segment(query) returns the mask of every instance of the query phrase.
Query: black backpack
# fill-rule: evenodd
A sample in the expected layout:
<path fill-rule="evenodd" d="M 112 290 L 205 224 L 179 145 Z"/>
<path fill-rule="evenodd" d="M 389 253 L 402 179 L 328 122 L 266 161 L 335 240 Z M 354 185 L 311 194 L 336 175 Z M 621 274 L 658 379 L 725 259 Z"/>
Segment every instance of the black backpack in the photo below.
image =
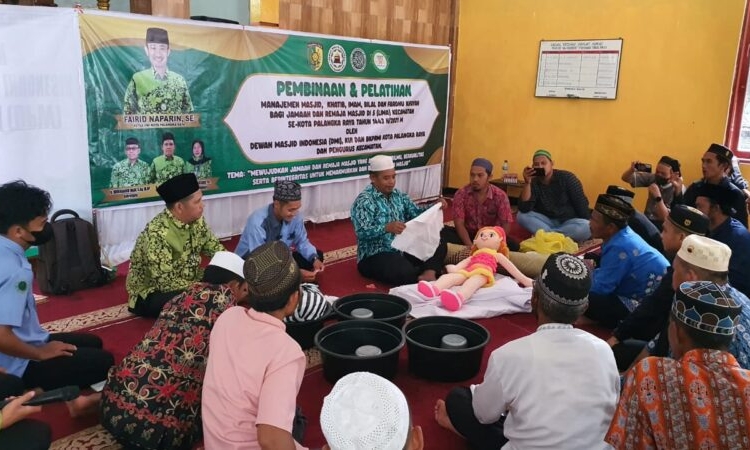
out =
<path fill-rule="evenodd" d="M 36 276 L 39 287 L 42 292 L 48 294 L 69 294 L 77 290 L 104 285 L 108 279 L 108 270 L 101 267 L 100 258 L 100 248 L 96 231 L 91 223 L 83 219 L 73 210 L 65 209 L 56 212 L 49 221 L 53 229 L 53 238 L 39 247 L 39 263 L 37 267 Z M 58 219 L 63 215 L 72 215 L 72 218 Z"/>

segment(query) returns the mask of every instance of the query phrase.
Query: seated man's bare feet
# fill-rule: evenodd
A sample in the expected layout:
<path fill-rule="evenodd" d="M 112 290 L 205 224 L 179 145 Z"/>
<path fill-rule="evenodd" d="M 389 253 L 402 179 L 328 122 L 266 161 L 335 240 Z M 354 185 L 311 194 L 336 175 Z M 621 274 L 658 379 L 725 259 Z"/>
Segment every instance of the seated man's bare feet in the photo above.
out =
<path fill-rule="evenodd" d="M 429 269 L 430 270 L 426 270 L 418 277 L 418 281 L 434 281 L 437 279 L 435 270 Z"/>
<path fill-rule="evenodd" d="M 73 400 L 65 402 L 71 418 L 76 418 L 81 417 L 95 413 L 98 409 L 101 398 L 100 392 L 88 395 L 82 395 Z"/>
<path fill-rule="evenodd" d="M 434 411 L 434 416 L 436 421 L 440 426 L 453 432 L 460 435 L 453 426 L 447 414 L 446 406 L 444 400 L 440 399 L 436 403 Z"/>

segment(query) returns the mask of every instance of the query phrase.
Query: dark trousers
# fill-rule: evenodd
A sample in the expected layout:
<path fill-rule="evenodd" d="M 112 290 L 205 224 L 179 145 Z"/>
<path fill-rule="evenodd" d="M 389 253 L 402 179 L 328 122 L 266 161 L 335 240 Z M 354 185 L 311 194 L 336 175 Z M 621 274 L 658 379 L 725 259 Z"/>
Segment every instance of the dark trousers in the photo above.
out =
<path fill-rule="evenodd" d="M 619 373 L 620 372 L 625 372 L 644 348 L 647 344 L 647 342 L 633 339 L 629 339 L 619 343 L 612 347 Z"/>
<path fill-rule="evenodd" d="M 441 238 L 447 242 L 460 245 L 464 245 L 455 227 L 449 226 L 445 226 L 441 231 Z M 506 242 L 510 251 L 518 252 L 520 249 L 520 244 L 514 239 L 509 236 L 506 236 Z M 469 236 L 473 239 L 475 236 Z"/>
<path fill-rule="evenodd" d="M 396 252 L 385 252 L 376 254 L 359 261 L 357 268 L 361 275 L 391 285 L 397 286 L 417 283 L 419 277 L 425 270 L 434 270 L 439 277 L 443 267 L 447 249 L 445 241 L 441 239 L 440 243 L 432 257 L 424 261 L 406 253 Z"/>
<path fill-rule="evenodd" d="M 134 308 L 129 308 L 130 312 L 142 317 L 146 317 L 157 318 L 161 312 L 165 304 L 183 291 L 177 290 L 178 291 L 160 292 L 152 292 L 145 297 L 139 297 Z"/>
<path fill-rule="evenodd" d="M 19 396 L 24 392 L 25 388 L 22 379 L 16 376 L 4 373 L 0 373 L 0 401 L 5 399 L 11 396 Z"/>
<path fill-rule="evenodd" d="M 295 441 L 301 444 L 303 442 L 306 429 L 308 421 L 306 417 L 299 406 L 297 406 L 295 412 L 294 421 L 293 419 L 292 435 Z"/>
<path fill-rule="evenodd" d="M 503 433 L 504 423 L 504 417 L 492 424 L 483 424 L 478 421 L 474 413 L 472 405 L 472 393 L 468 387 L 455 387 L 449 393 L 446 398 L 446 410 L 452 425 L 468 442 L 473 450 L 498 450 L 508 442 Z"/>
<path fill-rule="evenodd" d="M 604 327 L 612 329 L 616 328 L 620 321 L 627 317 L 630 313 L 617 296 L 613 294 L 604 295 L 591 292 L 589 295 L 589 305 L 584 315 L 589 318 L 597 322 Z"/>
<path fill-rule="evenodd" d="M 7 450 L 48 450 L 51 444 L 51 429 L 49 425 L 41 421 L 30 419 L 24 419 L 7 428 L 0 430 L 0 449 Z"/>
<path fill-rule="evenodd" d="M 102 342 L 100 338 L 92 334 L 80 333 L 58 333 L 50 335 L 49 341 L 60 341 L 75 345 L 78 349 L 70 356 L 62 356 L 42 361 L 30 361 L 22 377 L 25 386 L 29 388 L 40 387 L 45 390 L 49 390 L 71 385 L 75 385 L 84 388 L 106 379 L 109 368 L 114 365 L 114 359 L 112 354 L 102 349 Z"/>
<path fill-rule="evenodd" d="M 293 253 L 293 257 L 296 262 L 298 266 L 301 270 L 314 271 L 313 263 L 305 258 L 299 253 L 295 251 Z M 323 253 L 319 250 L 317 250 L 318 259 L 323 261 Z"/>

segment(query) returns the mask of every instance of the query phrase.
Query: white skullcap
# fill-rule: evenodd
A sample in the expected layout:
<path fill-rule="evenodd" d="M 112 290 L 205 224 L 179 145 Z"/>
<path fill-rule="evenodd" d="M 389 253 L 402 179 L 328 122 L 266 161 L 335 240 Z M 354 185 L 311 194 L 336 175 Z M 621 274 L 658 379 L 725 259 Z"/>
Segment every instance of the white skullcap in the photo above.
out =
<path fill-rule="evenodd" d="M 682 260 L 694 266 L 715 272 L 727 272 L 729 267 L 729 261 L 731 257 L 731 249 L 725 244 L 707 237 L 695 234 L 691 234 L 684 239 L 680 249 L 677 254 Z"/>
<path fill-rule="evenodd" d="M 244 274 L 243 270 L 244 264 L 244 260 L 235 253 L 226 251 L 219 251 L 214 254 L 208 265 L 225 269 L 235 274 L 244 279 Z"/>
<path fill-rule="evenodd" d="M 369 159 L 369 172 L 375 172 L 387 170 L 396 168 L 392 158 L 387 155 L 377 155 Z"/>
<path fill-rule="evenodd" d="M 336 383 L 329 395 L 325 397 L 320 417 L 322 431 L 331 450 L 401 450 L 405 447 L 410 427 L 410 421 L 408 405 L 402 391 L 391 382 L 377 375 L 366 372 L 354 372 L 343 377 Z"/>

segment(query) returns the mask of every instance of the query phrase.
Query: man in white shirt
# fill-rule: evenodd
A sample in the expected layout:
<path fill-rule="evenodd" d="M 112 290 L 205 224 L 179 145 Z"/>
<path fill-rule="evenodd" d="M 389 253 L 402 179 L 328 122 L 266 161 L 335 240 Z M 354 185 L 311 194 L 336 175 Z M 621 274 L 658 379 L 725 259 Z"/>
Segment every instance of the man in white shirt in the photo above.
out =
<path fill-rule="evenodd" d="M 587 308 L 592 275 L 580 259 L 564 253 L 557 253 L 549 257 L 534 285 L 532 296 L 532 312 L 536 315 L 539 326 L 535 333 L 508 343 L 497 349 L 491 354 L 483 382 L 477 385 L 453 388 L 444 401 L 438 399 L 435 409 L 435 418 L 440 425 L 466 438 L 474 449 L 553 449 L 590 450 L 610 448 L 603 440 L 617 404 L 620 380 L 614 357 L 606 342 L 572 325 Z"/>

